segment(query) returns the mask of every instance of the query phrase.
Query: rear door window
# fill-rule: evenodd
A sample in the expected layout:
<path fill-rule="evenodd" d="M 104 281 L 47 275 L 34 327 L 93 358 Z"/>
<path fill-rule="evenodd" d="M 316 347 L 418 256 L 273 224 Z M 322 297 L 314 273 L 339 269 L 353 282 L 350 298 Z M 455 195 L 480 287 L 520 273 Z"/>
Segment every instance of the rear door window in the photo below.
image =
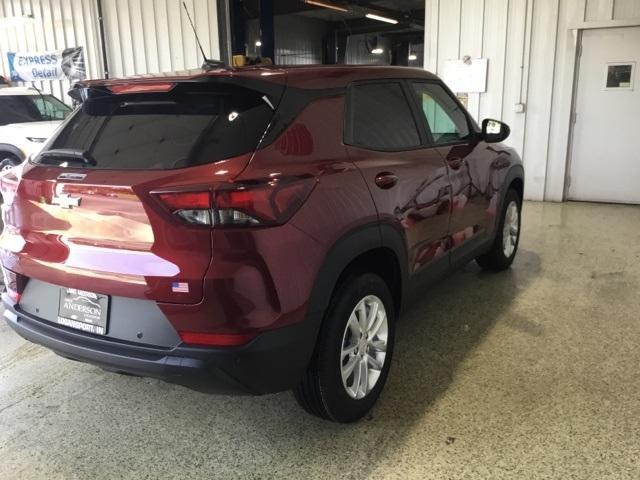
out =
<path fill-rule="evenodd" d="M 101 97 L 85 101 L 55 138 L 47 146 L 47 150 L 67 150 L 75 152 L 75 158 L 85 158 L 89 160 L 82 166 L 100 169 L 173 169 L 214 162 L 253 151 L 257 146 L 273 115 L 273 111 L 259 92 L 242 88 L 218 87 L 185 84 L 176 86 L 171 92 L 124 95 L 105 94 Z M 48 157 L 46 151 L 35 160 L 41 163 L 62 162 L 66 159 L 60 156 Z"/>
<path fill-rule="evenodd" d="M 351 87 L 350 92 L 346 142 L 350 144 L 374 150 L 389 151 L 398 151 L 417 148 L 421 145 L 421 139 L 410 107 L 400 82 L 375 83 L 356 84 Z"/>
<path fill-rule="evenodd" d="M 54 97 L 47 95 L 0 95 L 0 126 L 15 123 L 25 123 L 64 119 L 72 109 Z"/>

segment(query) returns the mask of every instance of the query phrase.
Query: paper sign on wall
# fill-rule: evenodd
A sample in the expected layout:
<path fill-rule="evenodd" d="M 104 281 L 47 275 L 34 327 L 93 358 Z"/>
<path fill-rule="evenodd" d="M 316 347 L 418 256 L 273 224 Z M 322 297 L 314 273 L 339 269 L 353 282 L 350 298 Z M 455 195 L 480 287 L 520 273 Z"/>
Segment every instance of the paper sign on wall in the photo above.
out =
<path fill-rule="evenodd" d="M 487 75 L 488 59 L 484 58 L 477 58 L 473 59 L 466 57 L 463 59 L 454 59 L 445 61 L 443 74 L 442 77 L 444 81 L 451 90 L 456 93 L 462 92 L 467 93 L 482 93 L 486 92 Z"/>

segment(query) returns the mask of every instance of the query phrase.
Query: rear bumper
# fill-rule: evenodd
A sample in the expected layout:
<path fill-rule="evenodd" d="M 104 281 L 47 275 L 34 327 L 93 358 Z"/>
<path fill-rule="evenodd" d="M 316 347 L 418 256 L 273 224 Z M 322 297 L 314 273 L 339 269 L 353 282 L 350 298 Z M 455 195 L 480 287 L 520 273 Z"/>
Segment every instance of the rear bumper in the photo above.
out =
<path fill-rule="evenodd" d="M 1 296 L 5 307 L 4 318 L 14 331 L 27 340 L 44 346 L 64 357 L 96 365 L 108 370 L 136 375 L 156 378 L 207 393 L 234 393 L 257 394 L 273 393 L 291 388 L 298 382 L 307 366 L 314 348 L 320 317 L 313 315 L 300 324 L 262 333 L 248 344 L 240 347 L 218 348 L 193 347 L 183 345 L 172 348 L 155 347 L 116 340 L 75 331 L 43 320 L 23 311 L 8 300 L 5 293 Z"/>

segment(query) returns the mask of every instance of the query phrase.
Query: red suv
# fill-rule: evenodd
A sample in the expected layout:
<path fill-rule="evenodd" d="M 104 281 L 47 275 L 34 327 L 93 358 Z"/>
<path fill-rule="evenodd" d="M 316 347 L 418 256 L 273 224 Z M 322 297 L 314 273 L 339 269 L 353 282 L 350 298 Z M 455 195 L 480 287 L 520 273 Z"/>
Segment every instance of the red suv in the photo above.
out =
<path fill-rule="evenodd" d="M 22 336 L 68 358 L 88 362 L 113 371 L 158 378 L 205 391 L 243 391 L 259 395 L 293 388 L 299 403 L 312 414 L 339 422 L 356 421 L 371 408 L 383 388 L 391 362 L 396 321 L 404 304 L 442 274 L 475 258 L 486 269 L 499 270 L 510 266 L 518 245 L 524 169 L 516 152 L 498 143 L 510 133 L 506 124 L 486 119 L 480 129 L 455 97 L 437 77 L 422 70 L 390 67 L 315 66 L 290 68 L 256 67 L 130 79 L 89 81 L 77 85 L 71 93 L 81 104 L 37 156 L 2 179 L 4 229 L 0 243 L 5 285 L 5 320 Z"/>

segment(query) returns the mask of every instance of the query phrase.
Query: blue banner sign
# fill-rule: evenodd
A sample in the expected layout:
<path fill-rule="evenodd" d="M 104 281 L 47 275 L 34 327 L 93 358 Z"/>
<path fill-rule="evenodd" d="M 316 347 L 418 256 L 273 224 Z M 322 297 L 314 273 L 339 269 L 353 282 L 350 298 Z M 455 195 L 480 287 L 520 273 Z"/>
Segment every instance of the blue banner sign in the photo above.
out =
<path fill-rule="evenodd" d="M 80 80 L 85 78 L 85 66 L 82 46 L 57 51 L 39 52 L 7 52 L 11 78 L 12 81 L 24 82 L 67 79 L 72 80 Z"/>

